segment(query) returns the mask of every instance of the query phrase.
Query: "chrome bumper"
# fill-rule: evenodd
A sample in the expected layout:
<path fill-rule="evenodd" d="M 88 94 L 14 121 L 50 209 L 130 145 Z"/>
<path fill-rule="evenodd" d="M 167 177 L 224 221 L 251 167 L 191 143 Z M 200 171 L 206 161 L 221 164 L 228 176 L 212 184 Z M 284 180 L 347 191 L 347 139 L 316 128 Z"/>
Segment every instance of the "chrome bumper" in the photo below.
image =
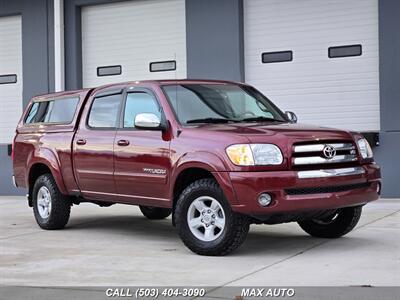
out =
<path fill-rule="evenodd" d="M 18 188 L 18 186 L 15 179 L 15 177 L 13 174 L 12 179 L 12 180 L 14 187 Z"/>
<path fill-rule="evenodd" d="M 344 176 L 359 175 L 364 174 L 365 172 L 364 168 L 360 167 L 348 167 L 350 168 L 330 169 L 313 170 L 305 171 L 298 171 L 297 174 L 298 178 L 303 179 L 317 178 L 336 177 Z"/>

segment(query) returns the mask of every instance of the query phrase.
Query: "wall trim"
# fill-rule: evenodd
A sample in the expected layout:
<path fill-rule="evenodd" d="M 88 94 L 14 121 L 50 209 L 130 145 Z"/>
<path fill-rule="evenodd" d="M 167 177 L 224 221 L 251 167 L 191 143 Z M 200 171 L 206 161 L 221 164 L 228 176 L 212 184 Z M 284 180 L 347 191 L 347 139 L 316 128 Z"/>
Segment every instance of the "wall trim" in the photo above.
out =
<path fill-rule="evenodd" d="M 55 70 L 54 68 L 55 76 L 54 82 L 56 92 L 65 90 L 65 74 L 64 65 L 65 61 L 64 54 L 64 0 L 54 0 L 54 58 L 55 64 L 54 62 Z"/>

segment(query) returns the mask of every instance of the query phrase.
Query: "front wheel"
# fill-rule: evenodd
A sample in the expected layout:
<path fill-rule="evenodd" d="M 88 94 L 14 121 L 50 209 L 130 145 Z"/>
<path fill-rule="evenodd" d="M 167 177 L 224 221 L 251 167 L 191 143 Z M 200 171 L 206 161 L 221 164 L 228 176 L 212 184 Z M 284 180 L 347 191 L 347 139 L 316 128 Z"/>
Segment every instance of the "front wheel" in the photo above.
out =
<path fill-rule="evenodd" d="M 194 252 L 201 255 L 219 256 L 228 254 L 240 246 L 244 241 L 249 230 L 249 223 L 248 218 L 232 211 L 229 204 L 225 198 L 222 191 L 214 179 L 200 179 L 189 185 L 181 194 L 177 202 L 174 215 L 176 227 L 182 240 L 187 247 Z"/>
<path fill-rule="evenodd" d="M 360 218 L 362 210 L 361 205 L 356 207 L 350 207 L 339 209 L 330 215 L 321 219 L 314 219 L 310 220 L 302 221 L 298 223 L 304 231 L 312 236 L 324 238 L 337 238 L 346 234 L 350 232 L 357 224 Z"/>

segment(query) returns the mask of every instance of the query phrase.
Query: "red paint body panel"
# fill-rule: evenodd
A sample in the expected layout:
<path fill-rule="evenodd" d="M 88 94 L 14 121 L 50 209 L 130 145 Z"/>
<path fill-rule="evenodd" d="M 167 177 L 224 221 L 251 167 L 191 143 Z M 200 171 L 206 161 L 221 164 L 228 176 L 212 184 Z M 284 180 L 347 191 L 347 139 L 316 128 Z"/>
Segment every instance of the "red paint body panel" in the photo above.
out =
<path fill-rule="evenodd" d="M 32 99 L 71 96 L 81 97 L 72 124 L 58 125 L 25 125 L 24 120 L 31 104 L 27 108 L 18 126 L 14 144 L 14 174 L 18 186 L 25 187 L 29 185 L 29 175 L 33 166 L 38 163 L 45 164 L 51 171 L 62 193 L 80 196 L 89 200 L 96 200 L 153 206 L 172 207 L 174 186 L 179 174 L 189 168 L 200 168 L 211 172 L 221 187 L 226 197 L 235 211 L 246 214 L 258 215 L 326 209 L 364 204 L 378 198 L 377 185 L 380 180 L 379 167 L 371 162 L 363 164 L 358 161 L 351 166 L 363 166 L 366 174 L 333 178 L 301 179 L 297 178 L 297 171 L 292 164 L 293 144 L 305 142 L 327 142 L 338 141 L 354 143 L 355 135 L 345 131 L 297 124 L 255 123 L 214 124 L 183 126 L 179 124 L 172 109 L 161 88 L 162 85 L 185 83 L 217 83 L 224 84 L 233 82 L 200 80 L 166 81 L 148 81 L 114 84 L 92 89 L 39 96 Z M 126 90 L 131 88 L 145 88 L 151 90 L 157 98 L 169 125 L 167 131 L 131 130 L 121 129 L 93 130 L 85 124 L 93 100 L 96 94 L 115 90 Z M 227 156 L 224 150 L 230 145 L 245 143 L 273 143 L 281 149 L 284 159 L 280 166 L 235 166 Z M 370 188 L 353 190 L 345 192 L 288 196 L 284 190 L 289 188 L 329 186 L 358 183 L 371 182 Z M 270 192 L 274 197 L 274 204 L 264 209 L 257 204 L 257 196 L 263 192 Z M 159 174 L 144 172 L 146 168 L 161 170 Z M 118 140 L 126 140 L 130 144 L 124 146 L 118 145 Z M 84 140 L 85 144 L 78 144 L 78 140 Z M 340 164 L 333 167 L 340 168 Z"/>
<path fill-rule="evenodd" d="M 78 189 L 74 176 L 72 162 L 72 153 L 71 142 L 78 124 L 81 110 L 84 106 L 88 95 L 91 91 L 89 88 L 84 90 L 63 92 L 46 95 L 42 95 L 32 98 L 20 120 L 16 130 L 17 133 L 14 140 L 14 157 L 13 164 L 15 180 L 17 185 L 23 187 L 29 187 L 29 176 L 33 166 L 40 163 L 46 165 L 51 171 L 61 191 L 65 194 Z M 71 96 L 76 96 L 80 98 L 74 118 L 70 124 L 57 125 L 53 124 L 45 124 L 33 125 L 25 124 L 24 121 L 32 105 L 33 101 L 44 99 L 52 99 L 56 97 L 68 97 Z"/>
<path fill-rule="evenodd" d="M 301 210 L 315 210 L 328 209 L 359 205 L 375 200 L 379 197 L 377 190 L 377 184 L 380 180 L 380 170 L 378 166 L 373 164 L 363 166 L 366 174 L 331 178 L 298 179 L 296 171 L 251 172 L 231 172 L 230 176 L 239 204 L 232 206 L 235 211 L 246 214 L 257 215 L 263 215 L 277 213 L 291 213 Z M 285 189 L 309 187 L 319 187 L 347 185 L 361 183 L 370 182 L 371 186 L 364 189 L 357 189 L 349 191 L 333 193 L 297 195 L 286 195 Z M 260 194 L 265 192 L 270 193 L 273 197 L 273 204 L 266 207 L 262 207 L 257 203 L 257 199 Z"/>
<path fill-rule="evenodd" d="M 73 143 L 73 158 L 76 177 L 79 188 L 83 195 L 97 199 L 101 199 L 103 194 L 116 194 L 116 188 L 113 176 L 114 170 L 114 155 L 113 151 L 116 132 L 113 130 L 102 130 L 96 131 L 94 135 L 92 130 L 83 129 L 79 129 L 76 134 Z M 79 140 L 86 140 L 86 145 L 80 145 L 76 142 Z"/>
<path fill-rule="evenodd" d="M 114 176 L 116 184 L 117 193 L 126 197 L 127 201 L 138 202 L 142 200 L 152 200 L 156 204 L 163 206 L 169 206 L 169 191 L 170 185 L 169 181 L 171 168 L 170 152 L 169 148 L 170 142 L 161 131 L 127 130 L 121 130 L 117 132 L 116 141 L 121 140 L 125 140 L 129 141 L 129 146 L 120 146 L 116 144 L 114 153 L 115 161 L 115 169 Z M 147 168 L 160 169 L 165 170 L 165 174 L 148 174 L 143 171 Z"/>

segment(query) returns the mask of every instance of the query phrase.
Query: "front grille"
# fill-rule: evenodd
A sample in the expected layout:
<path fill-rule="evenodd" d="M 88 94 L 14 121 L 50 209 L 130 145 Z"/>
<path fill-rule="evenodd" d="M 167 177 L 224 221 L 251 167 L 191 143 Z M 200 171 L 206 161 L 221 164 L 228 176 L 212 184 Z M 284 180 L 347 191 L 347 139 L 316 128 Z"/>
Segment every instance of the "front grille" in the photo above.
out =
<path fill-rule="evenodd" d="M 285 191 L 287 195 L 298 195 L 309 194 L 330 193 L 341 192 L 348 191 L 356 189 L 366 188 L 370 187 L 370 183 L 366 182 L 366 183 L 353 184 L 349 185 L 330 186 L 320 187 L 310 187 L 302 188 L 286 189 Z"/>
<path fill-rule="evenodd" d="M 328 143 L 308 144 L 295 145 L 293 148 L 292 161 L 292 165 L 295 167 L 303 167 L 310 166 L 339 164 L 355 162 L 357 161 L 357 155 L 356 148 L 354 144 L 350 142 L 326 142 Z M 330 156 L 326 154 L 331 154 Z"/>

